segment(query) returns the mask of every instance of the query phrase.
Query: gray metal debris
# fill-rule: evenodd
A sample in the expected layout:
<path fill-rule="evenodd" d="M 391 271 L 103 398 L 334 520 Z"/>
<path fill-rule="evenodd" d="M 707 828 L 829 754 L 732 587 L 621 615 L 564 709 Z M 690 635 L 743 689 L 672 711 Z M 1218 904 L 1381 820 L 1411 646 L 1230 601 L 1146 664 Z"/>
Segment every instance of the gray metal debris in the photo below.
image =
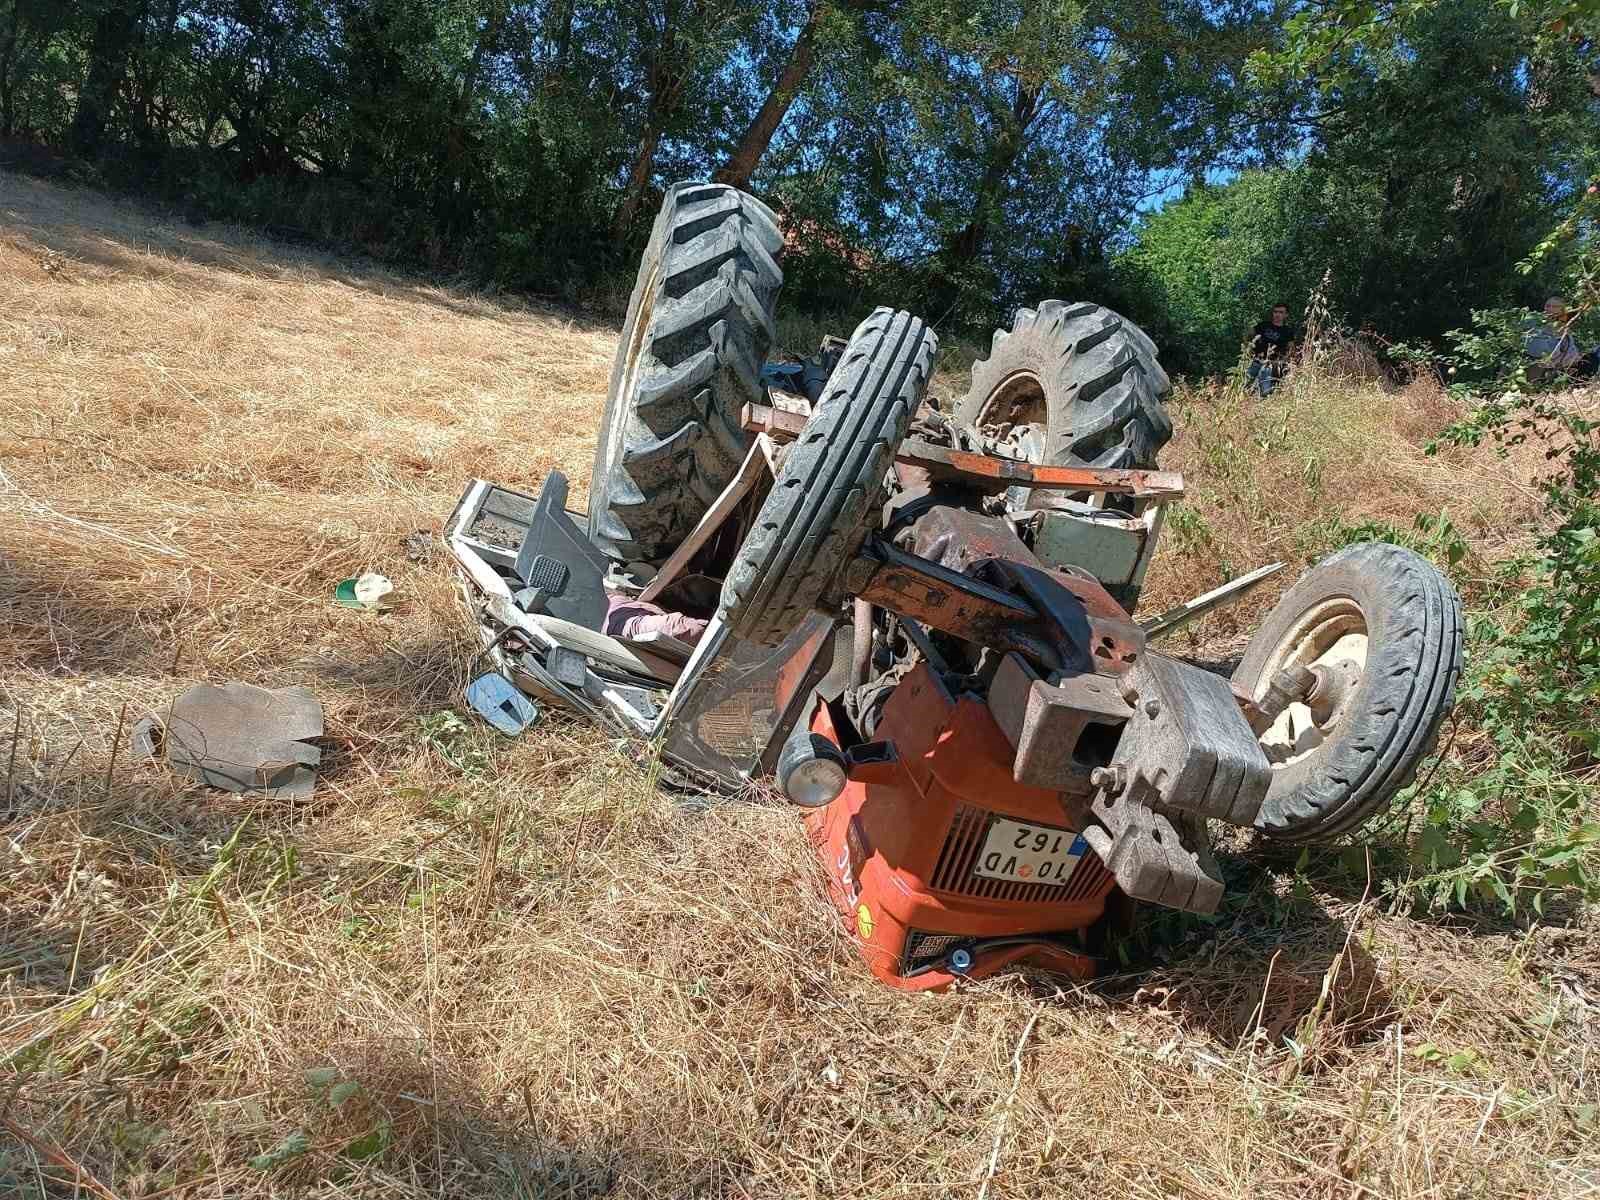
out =
<path fill-rule="evenodd" d="M 204 684 L 189 689 L 173 702 L 164 723 L 163 741 L 169 765 L 177 773 L 229 792 L 260 794 L 273 799 L 309 797 L 315 785 L 322 749 L 307 742 L 322 735 L 324 728 L 322 707 L 309 690 L 299 687 L 271 690 L 235 682 L 219 686 Z"/>

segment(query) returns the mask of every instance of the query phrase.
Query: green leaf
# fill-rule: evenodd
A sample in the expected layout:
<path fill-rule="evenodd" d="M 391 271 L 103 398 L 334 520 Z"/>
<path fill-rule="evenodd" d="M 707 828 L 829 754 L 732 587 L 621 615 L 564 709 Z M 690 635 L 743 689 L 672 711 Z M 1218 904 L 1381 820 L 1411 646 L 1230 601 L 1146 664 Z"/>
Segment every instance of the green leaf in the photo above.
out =
<path fill-rule="evenodd" d="M 253 1157 L 248 1161 L 248 1165 L 257 1171 L 269 1171 L 306 1154 L 310 1148 L 310 1137 L 305 1130 L 296 1130 L 271 1149 Z"/>
<path fill-rule="evenodd" d="M 342 1073 L 337 1067 L 329 1066 L 308 1068 L 304 1074 L 306 1084 L 313 1089 L 319 1091 L 325 1090 L 340 1080 Z"/>
<path fill-rule="evenodd" d="M 346 1157 L 356 1161 L 368 1159 L 382 1152 L 389 1143 L 389 1128 L 387 1124 L 382 1124 L 346 1144 L 341 1153 Z"/>
<path fill-rule="evenodd" d="M 328 1102 L 330 1106 L 336 1109 L 360 1091 L 360 1084 L 352 1080 L 346 1080 L 334 1086 L 328 1094 Z"/>
<path fill-rule="evenodd" d="M 1446 1060 L 1446 1065 L 1451 1069 L 1458 1072 L 1470 1072 L 1476 1069 L 1479 1063 L 1479 1056 L 1473 1050 L 1464 1050 L 1451 1054 Z"/>
<path fill-rule="evenodd" d="M 1341 850 L 1339 858 L 1341 868 L 1346 875 L 1356 878 L 1362 878 L 1367 873 L 1367 853 L 1365 848 L 1361 846 L 1347 846 Z"/>
<path fill-rule="evenodd" d="M 1433 825 L 1428 825 L 1420 831 L 1414 856 L 1419 865 L 1429 869 L 1434 868 L 1454 866 L 1460 862 L 1460 850 L 1441 829 Z"/>

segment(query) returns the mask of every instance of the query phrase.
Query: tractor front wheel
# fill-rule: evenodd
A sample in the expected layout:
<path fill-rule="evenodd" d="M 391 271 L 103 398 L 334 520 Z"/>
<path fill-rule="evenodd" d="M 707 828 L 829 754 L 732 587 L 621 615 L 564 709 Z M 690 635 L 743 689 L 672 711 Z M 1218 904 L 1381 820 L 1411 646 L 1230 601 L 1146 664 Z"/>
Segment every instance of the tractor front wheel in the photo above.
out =
<path fill-rule="evenodd" d="M 1316 677 L 1312 689 L 1280 711 L 1259 738 L 1274 773 L 1255 826 L 1264 834 L 1289 842 L 1324 842 L 1356 830 L 1413 780 L 1420 763 L 1435 745 L 1442 722 L 1451 706 L 1462 663 L 1462 610 L 1454 588 L 1430 562 L 1411 551 L 1383 542 L 1350 545 L 1313 568 L 1281 599 L 1251 641 L 1232 679 L 1259 701 L 1284 669 L 1304 668 Z"/>
<path fill-rule="evenodd" d="M 842 568 L 856 554 L 876 520 L 885 497 L 887 474 L 930 379 L 938 339 L 922 320 L 908 313 L 879 307 L 856 328 L 821 397 L 820 404 L 786 454 L 777 477 L 723 584 L 720 614 L 735 636 L 764 645 L 778 645 L 813 610 L 843 603 L 833 588 Z"/>

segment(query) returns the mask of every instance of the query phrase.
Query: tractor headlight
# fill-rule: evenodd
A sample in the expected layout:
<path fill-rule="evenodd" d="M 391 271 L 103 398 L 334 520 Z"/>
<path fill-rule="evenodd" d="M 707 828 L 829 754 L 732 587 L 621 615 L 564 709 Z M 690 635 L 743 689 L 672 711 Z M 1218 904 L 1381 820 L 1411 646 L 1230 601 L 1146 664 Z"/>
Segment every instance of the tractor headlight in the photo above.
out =
<path fill-rule="evenodd" d="M 808 731 L 800 731 L 787 741 L 778 759 L 776 775 L 779 788 L 792 803 L 807 807 L 820 807 L 832 802 L 843 790 L 848 777 L 846 759 L 838 746 L 824 736 Z"/>

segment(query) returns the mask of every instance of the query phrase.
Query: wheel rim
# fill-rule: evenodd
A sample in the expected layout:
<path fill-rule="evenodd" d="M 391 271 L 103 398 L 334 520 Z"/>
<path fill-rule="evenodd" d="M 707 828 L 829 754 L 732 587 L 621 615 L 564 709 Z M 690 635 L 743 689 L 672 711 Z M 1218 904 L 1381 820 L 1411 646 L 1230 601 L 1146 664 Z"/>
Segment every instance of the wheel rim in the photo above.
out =
<path fill-rule="evenodd" d="M 1001 451 L 1016 459 L 1038 464 L 1044 460 L 1045 426 L 1048 408 L 1043 383 L 1035 373 L 1023 369 L 1007 376 L 995 387 L 980 409 L 975 424 L 986 435 L 994 439 Z"/>
<path fill-rule="evenodd" d="M 1335 597 L 1313 606 L 1290 628 L 1269 657 L 1259 678 L 1256 699 L 1263 699 L 1272 680 L 1285 668 L 1299 666 L 1314 670 L 1318 681 L 1309 695 L 1291 702 L 1260 737 L 1260 743 L 1274 771 L 1303 761 L 1323 747 L 1347 714 L 1364 676 L 1369 646 L 1369 634 L 1365 614 L 1353 597 Z"/>

